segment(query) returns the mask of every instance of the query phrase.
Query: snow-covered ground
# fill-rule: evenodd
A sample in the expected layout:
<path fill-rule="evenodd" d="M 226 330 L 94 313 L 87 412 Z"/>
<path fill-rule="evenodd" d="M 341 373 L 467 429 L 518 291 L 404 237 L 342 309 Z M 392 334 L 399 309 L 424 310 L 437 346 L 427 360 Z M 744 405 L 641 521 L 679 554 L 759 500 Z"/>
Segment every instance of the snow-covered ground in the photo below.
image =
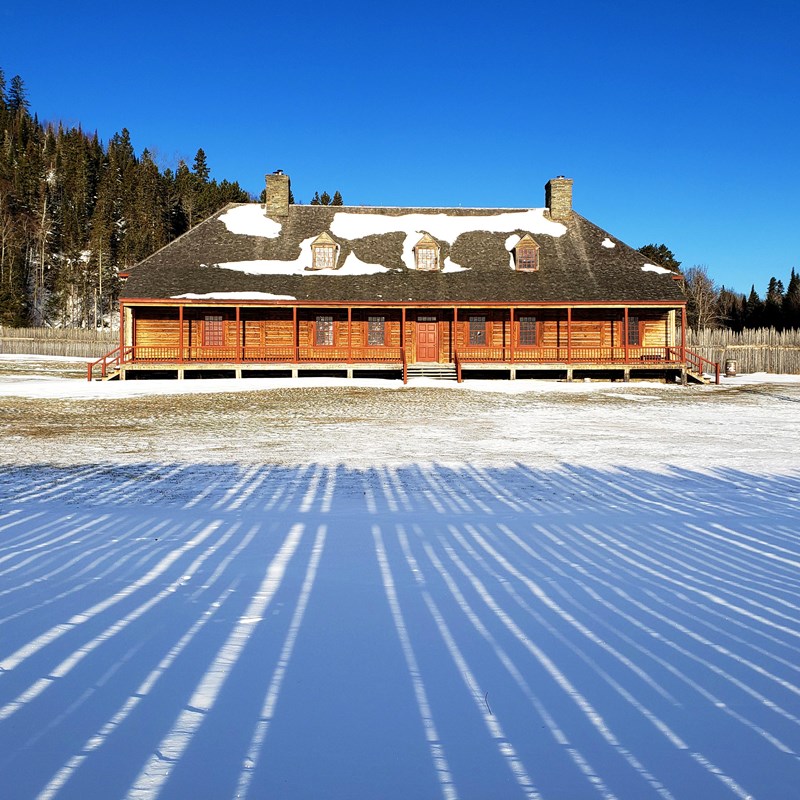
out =
<path fill-rule="evenodd" d="M 800 425 L 800 382 L 743 377 L 720 387 L 687 388 L 654 384 L 472 384 L 465 387 L 272 381 L 94 384 L 79 380 L 81 365 L 47 365 L 0 361 L 0 757 L 0 797 L 5 798 L 516 798 L 795 798 L 800 780 Z"/>

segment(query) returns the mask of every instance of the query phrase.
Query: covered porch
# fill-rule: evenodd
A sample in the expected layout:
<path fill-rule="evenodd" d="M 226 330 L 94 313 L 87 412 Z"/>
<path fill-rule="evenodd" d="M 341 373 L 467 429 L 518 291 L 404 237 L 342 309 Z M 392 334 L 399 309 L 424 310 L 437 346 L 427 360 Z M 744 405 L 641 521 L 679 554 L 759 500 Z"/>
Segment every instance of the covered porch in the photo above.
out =
<path fill-rule="evenodd" d="M 663 374 L 685 379 L 687 370 L 703 368 L 684 347 L 685 307 L 666 304 L 552 304 L 500 305 L 386 304 L 218 303 L 186 301 L 166 305 L 162 303 L 128 302 L 123 306 L 120 347 L 89 366 L 88 378 L 116 375 L 121 379 L 164 373 L 179 378 L 206 373 L 234 375 L 340 373 L 349 377 L 362 373 L 401 373 L 404 381 L 433 367 L 451 367 L 457 381 L 480 372 L 509 378 L 546 376 L 550 373 L 568 380 L 581 375 L 608 375 L 626 380 L 639 375 Z"/>

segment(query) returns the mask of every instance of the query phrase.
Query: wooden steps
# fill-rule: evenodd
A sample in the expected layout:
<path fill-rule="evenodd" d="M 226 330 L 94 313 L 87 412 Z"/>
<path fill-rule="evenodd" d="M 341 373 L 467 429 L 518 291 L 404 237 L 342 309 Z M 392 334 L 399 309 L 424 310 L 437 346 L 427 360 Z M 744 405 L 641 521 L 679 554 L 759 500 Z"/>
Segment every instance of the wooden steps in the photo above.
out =
<path fill-rule="evenodd" d="M 438 380 L 457 380 L 457 374 L 455 364 L 449 363 L 423 363 L 409 364 L 407 367 L 407 375 L 409 379 L 416 378 L 428 378 Z"/>

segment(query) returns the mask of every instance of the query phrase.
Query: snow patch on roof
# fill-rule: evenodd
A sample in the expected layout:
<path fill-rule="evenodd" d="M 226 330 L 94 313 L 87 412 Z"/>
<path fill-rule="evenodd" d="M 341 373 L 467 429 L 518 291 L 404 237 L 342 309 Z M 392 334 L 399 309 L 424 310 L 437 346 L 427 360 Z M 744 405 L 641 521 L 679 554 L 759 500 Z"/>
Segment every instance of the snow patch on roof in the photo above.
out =
<path fill-rule="evenodd" d="M 398 232 L 405 234 L 402 257 L 403 262 L 408 269 L 416 269 L 414 249 L 421 236 L 426 233 L 438 240 L 452 244 L 461 235 L 468 232 L 481 231 L 500 233 L 519 230 L 559 237 L 567 231 L 565 226 L 545 218 L 543 209 L 531 209 L 523 211 L 511 211 L 493 215 L 453 216 L 444 213 L 426 214 L 415 213 L 392 216 L 384 214 L 357 214 L 346 212 L 336 212 L 330 227 L 332 235 L 351 240 L 373 235 L 381 235 Z"/>
<path fill-rule="evenodd" d="M 452 260 L 449 256 L 444 259 L 443 267 L 441 272 L 446 273 L 450 273 L 463 271 L 467 271 L 469 268 L 460 265 L 452 261 Z"/>
<path fill-rule="evenodd" d="M 345 275 L 359 275 L 380 273 L 390 271 L 385 266 L 361 261 L 352 251 L 346 258 L 343 264 L 339 269 L 335 271 L 335 274 Z M 334 274 L 331 270 L 325 270 L 325 274 Z"/>
<path fill-rule="evenodd" d="M 171 296 L 171 299 L 212 300 L 296 300 L 296 297 L 287 295 L 280 295 L 255 291 L 244 291 L 242 292 L 217 292 L 202 294 L 188 293 L 180 295 Z"/>
<path fill-rule="evenodd" d="M 513 234 L 507 238 L 505 243 L 505 247 L 509 252 L 509 267 L 516 272 L 516 266 L 513 251 L 522 239 L 518 234 Z"/>
<path fill-rule="evenodd" d="M 654 272 L 658 274 L 672 274 L 672 271 L 663 267 L 647 263 L 640 269 L 647 272 Z"/>
<path fill-rule="evenodd" d="M 277 238 L 280 234 L 282 227 L 281 223 L 275 221 L 265 216 L 263 208 L 258 204 L 250 204 L 232 208 L 218 218 L 231 233 L 269 238 Z"/>
<path fill-rule="evenodd" d="M 341 267 L 334 269 L 311 270 L 312 260 L 311 244 L 319 237 L 313 236 L 302 241 L 300 247 L 300 254 L 295 260 L 254 260 L 230 262 L 221 262 L 215 266 L 223 269 L 232 270 L 254 275 L 295 275 L 311 277 L 316 276 L 351 276 L 389 272 L 388 268 L 377 264 L 371 264 L 361 261 L 353 252 L 348 255 Z"/>
<path fill-rule="evenodd" d="M 607 237 L 602 241 L 601 245 L 606 248 L 613 248 L 616 246 L 614 242 L 610 240 L 611 239 Z"/>

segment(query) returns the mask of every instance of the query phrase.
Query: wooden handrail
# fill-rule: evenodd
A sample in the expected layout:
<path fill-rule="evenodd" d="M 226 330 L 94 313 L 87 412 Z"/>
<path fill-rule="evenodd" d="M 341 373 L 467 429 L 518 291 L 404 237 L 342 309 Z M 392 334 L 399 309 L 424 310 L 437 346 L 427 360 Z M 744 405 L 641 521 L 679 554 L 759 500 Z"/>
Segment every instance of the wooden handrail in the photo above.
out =
<path fill-rule="evenodd" d="M 87 364 L 87 380 L 92 382 L 94 375 L 94 368 L 99 365 L 101 369 L 101 379 L 107 377 L 108 366 L 118 366 L 120 361 L 120 347 L 119 345 L 95 361 Z"/>
<path fill-rule="evenodd" d="M 711 367 L 715 376 L 715 384 L 719 386 L 721 382 L 720 371 L 720 366 L 719 362 L 714 362 L 701 356 L 701 355 L 690 350 L 684 347 L 683 350 L 686 363 L 692 366 L 701 376 L 703 373 L 703 365 L 706 364 Z"/>

